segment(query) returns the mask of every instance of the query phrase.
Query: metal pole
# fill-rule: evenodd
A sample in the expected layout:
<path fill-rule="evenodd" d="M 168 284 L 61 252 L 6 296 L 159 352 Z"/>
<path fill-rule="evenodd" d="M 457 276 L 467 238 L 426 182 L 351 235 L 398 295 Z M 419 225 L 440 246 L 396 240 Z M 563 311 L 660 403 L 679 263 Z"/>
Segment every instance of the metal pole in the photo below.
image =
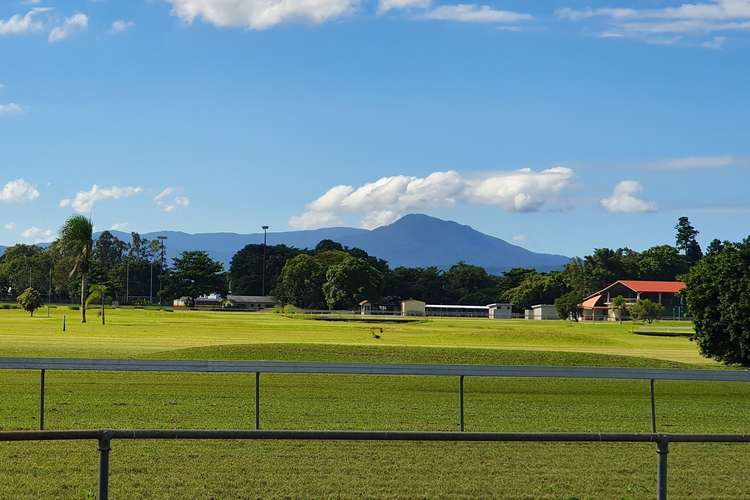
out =
<path fill-rule="evenodd" d="M 42 369 L 40 372 L 40 421 L 39 419 L 40 425 L 40 430 L 44 430 L 45 408 L 45 374 L 46 370 Z"/>
<path fill-rule="evenodd" d="M 656 420 L 655 394 L 654 388 L 655 382 L 654 379 L 650 379 L 650 390 L 651 412 L 651 423 L 652 433 L 657 433 Z"/>
<path fill-rule="evenodd" d="M 262 270 L 262 291 L 261 295 L 265 297 L 265 280 L 266 262 L 267 240 L 267 232 L 268 226 L 261 226 L 264 231 L 263 253 Z"/>
<path fill-rule="evenodd" d="M 260 385 L 259 387 L 260 381 L 260 373 L 256 371 L 255 384 L 255 429 L 258 430 L 260 429 Z"/>
<path fill-rule="evenodd" d="M 129 304 L 129 257 L 126 263 L 126 288 L 125 305 Z"/>
<path fill-rule="evenodd" d="M 99 493 L 98 500 L 108 500 L 109 461 L 109 453 L 111 449 L 111 441 L 109 437 L 104 436 L 99 438 L 99 445 L 98 449 L 100 453 L 99 478 Z"/>
<path fill-rule="evenodd" d="M 464 432 L 465 427 L 464 422 L 464 378 L 463 374 L 460 378 L 460 416 L 460 432 Z"/>
<path fill-rule="evenodd" d="M 657 453 L 658 457 L 657 470 L 657 500 L 667 500 L 667 471 L 668 455 L 669 451 L 668 446 L 668 438 L 665 436 L 660 436 L 657 442 Z"/>

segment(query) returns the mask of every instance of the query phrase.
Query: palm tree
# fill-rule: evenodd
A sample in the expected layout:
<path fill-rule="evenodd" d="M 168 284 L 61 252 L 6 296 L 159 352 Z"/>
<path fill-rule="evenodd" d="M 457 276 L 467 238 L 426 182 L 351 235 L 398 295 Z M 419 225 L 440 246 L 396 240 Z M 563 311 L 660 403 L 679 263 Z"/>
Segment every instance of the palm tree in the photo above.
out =
<path fill-rule="evenodd" d="M 105 316 L 105 299 L 107 295 L 108 290 L 105 285 L 98 284 L 94 284 L 90 286 L 90 293 L 86 300 L 87 306 L 93 302 L 100 301 L 101 310 L 100 313 L 102 325 L 106 325 Z"/>
<path fill-rule="evenodd" d="M 92 252 L 93 241 L 93 224 L 90 219 L 80 215 L 76 215 L 68 218 L 60 231 L 60 239 L 63 253 L 73 257 L 75 263 L 69 274 L 71 277 L 77 273 L 81 274 L 81 290 L 80 303 L 82 318 L 82 323 L 86 323 L 86 302 L 87 282 Z"/>

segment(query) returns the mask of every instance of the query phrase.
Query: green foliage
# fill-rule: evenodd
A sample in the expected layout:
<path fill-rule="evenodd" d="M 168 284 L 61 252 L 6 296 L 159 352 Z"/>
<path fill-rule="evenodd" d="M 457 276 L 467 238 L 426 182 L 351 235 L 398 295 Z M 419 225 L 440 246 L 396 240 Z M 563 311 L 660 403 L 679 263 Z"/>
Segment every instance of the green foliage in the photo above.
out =
<path fill-rule="evenodd" d="M 229 273 L 232 292 L 241 295 L 262 295 L 263 273 L 263 244 L 250 244 L 243 248 L 234 255 L 231 261 Z M 265 270 L 265 292 L 275 289 L 285 264 L 291 259 L 300 254 L 300 250 L 284 245 L 268 245 L 266 249 Z"/>
<path fill-rule="evenodd" d="M 552 273 L 548 274 L 530 274 L 525 277 L 518 286 L 506 292 L 504 298 L 513 305 L 515 309 L 520 310 L 529 309 L 532 305 L 541 304 L 552 304 L 564 291 L 565 287 L 560 273 Z"/>
<path fill-rule="evenodd" d="M 665 308 L 661 305 L 648 299 L 644 299 L 636 302 L 628 307 L 629 312 L 633 320 L 644 321 L 650 324 L 654 321 L 662 317 Z"/>
<path fill-rule="evenodd" d="M 173 259 L 174 263 L 172 272 L 168 275 L 165 285 L 165 295 L 171 297 L 188 297 L 194 299 L 203 295 L 214 293 L 226 294 L 226 282 L 223 270 L 223 264 L 214 260 L 204 251 L 184 251 L 179 256 Z"/>
<path fill-rule="evenodd" d="M 624 297 L 619 295 L 612 299 L 612 307 L 615 313 L 616 317 L 619 322 L 622 322 L 624 318 L 629 312 L 629 308 L 627 303 Z"/>
<path fill-rule="evenodd" d="M 68 257 L 72 260 L 73 265 L 70 271 L 69 277 L 79 273 L 81 281 L 80 294 L 81 314 L 82 322 L 86 323 L 86 308 L 85 299 L 87 291 L 87 281 L 90 267 L 92 252 L 93 224 L 91 220 L 81 215 L 75 215 L 67 219 L 60 231 L 59 241 L 62 254 Z"/>
<path fill-rule="evenodd" d="M 316 256 L 301 254 L 289 260 L 283 268 L 276 291 L 277 298 L 285 304 L 290 304 L 300 307 L 314 309 L 323 307 L 323 296 L 322 287 L 325 281 L 325 267 Z"/>
<path fill-rule="evenodd" d="M 685 256 L 690 263 L 695 263 L 703 257 L 703 253 L 699 244 L 696 239 L 699 231 L 694 228 L 689 221 L 688 217 L 682 217 L 679 218 L 675 228 L 677 232 L 676 237 L 676 246 L 678 250 L 682 251 Z"/>
<path fill-rule="evenodd" d="M 33 317 L 34 311 L 39 308 L 43 305 L 43 301 L 40 293 L 36 289 L 32 288 L 28 288 L 18 296 L 17 299 L 18 304 Z"/>
<path fill-rule="evenodd" d="M 583 299 L 583 296 L 577 291 L 573 290 L 562 295 L 555 299 L 554 304 L 558 314 L 561 319 L 566 319 L 571 318 L 577 321 L 580 315 L 580 310 L 579 305 Z"/>
<path fill-rule="evenodd" d="M 695 339 L 702 354 L 729 364 L 741 364 L 750 367 L 750 237 L 740 243 L 734 244 L 726 243 L 721 251 L 707 256 L 694 266 L 686 278 L 687 287 L 684 293 L 695 325 Z"/>
<path fill-rule="evenodd" d="M 375 302 L 381 297 L 383 285 L 383 278 L 382 273 L 363 260 L 348 255 L 341 263 L 331 266 L 326 273 L 326 281 L 323 286 L 325 301 L 329 309 L 350 309 L 361 301 L 367 299 Z"/>

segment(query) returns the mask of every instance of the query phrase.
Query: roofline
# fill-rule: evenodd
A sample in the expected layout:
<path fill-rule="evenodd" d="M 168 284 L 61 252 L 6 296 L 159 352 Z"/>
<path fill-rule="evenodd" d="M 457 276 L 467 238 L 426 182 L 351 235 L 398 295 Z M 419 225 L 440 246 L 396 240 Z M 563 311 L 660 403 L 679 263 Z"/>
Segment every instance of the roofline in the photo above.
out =
<path fill-rule="evenodd" d="M 678 282 L 685 283 L 680 280 L 617 280 L 604 288 L 587 296 L 583 298 L 582 302 L 584 302 L 590 298 L 601 294 L 605 291 L 611 288 L 617 284 L 620 284 L 627 288 L 636 293 L 641 293 L 626 284 L 625 281 L 657 282 L 666 282 L 673 283 Z M 680 293 L 678 292 L 664 291 L 666 292 L 658 292 L 661 293 Z"/>

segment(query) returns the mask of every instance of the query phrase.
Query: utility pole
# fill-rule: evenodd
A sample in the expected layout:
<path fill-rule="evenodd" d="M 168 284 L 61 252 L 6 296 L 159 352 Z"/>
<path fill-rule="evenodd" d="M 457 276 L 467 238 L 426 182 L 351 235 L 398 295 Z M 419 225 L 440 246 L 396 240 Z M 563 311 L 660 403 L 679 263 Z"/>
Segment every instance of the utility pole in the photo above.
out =
<path fill-rule="evenodd" d="M 129 256 L 126 262 L 126 288 L 125 305 L 129 304 L 129 261 L 130 263 Z"/>
<path fill-rule="evenodd" d="M 49 272 L 48 293 L 47 317 L 51 316 L 50 315 L 51 294 L 52 290 L 52 285 L 53 267 L 51 263 L 50 265 Z"/>
<path fill-rule="evenodd" d="M 166 236 L 157 236 L 161 243 L 161 266 L 159 276 L 159 304 L 162 305 L 163 278 L 165 267 L 165 241 L 169 238 Z"/>
<path fill-rule="evenodd" d="M 270 227 L 266 225 L 263 225 L 262 228 L 264 232 L 263 249 L 262 275 L 262 291 L 261 295 L 264 296 L 266 295 L 265 288 L 265 275 L 266 269 L 267 237 L 267 231 Z"/>

